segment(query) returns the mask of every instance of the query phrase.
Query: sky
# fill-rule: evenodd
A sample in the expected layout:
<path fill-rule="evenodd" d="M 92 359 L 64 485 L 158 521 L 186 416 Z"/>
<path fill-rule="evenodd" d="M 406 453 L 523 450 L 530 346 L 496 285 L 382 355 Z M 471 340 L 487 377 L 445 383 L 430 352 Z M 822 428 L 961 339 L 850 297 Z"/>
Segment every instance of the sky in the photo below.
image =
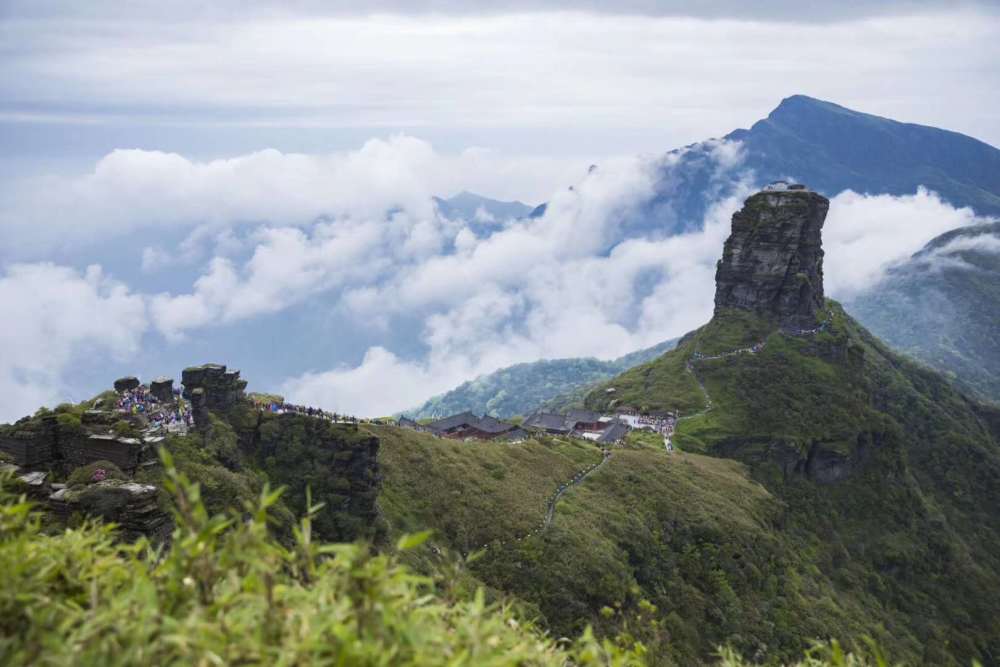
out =
<path fill-rule="evenodd" d="M 747 127 L 791 94 L 805 94 L 871 113 L 956 130 L 1000 146 L 1000 12 L 992 2 L 617 2 L 425 2 L 346 3 L 64 2 L 0 0 L 0 296 L 9 324 L 0 331 L 0 420 L 17 418 L 41 405 L 93 395 L 125 372 L 177 375 L 184 365 L 214 360 L 241 367 L 255 389 L 283 391 L 291 399 L 364 415 L 403 410 L 482 372 L 533 359 L 586 355 L 610 358 L 685 333 L 710 316 L 713 271 L 740 195 L 713 202 L 696 232 L 667 238 L 626 238 L 622 222 L 651 197 L 665 151 Z M 827 226 L 828 288 L 836 297 L 862 290 L 936 234 L 977 219 L 922 190 L 903 197 L 837 194 Z M 532 204 L 551 202 L 545 218 L 525 222 L 495 221 L 489 230 L 439 215 L 432 198 L 465 191 Z M 721 173 L 739 175 L 740 146 L 711 144 Z"/>

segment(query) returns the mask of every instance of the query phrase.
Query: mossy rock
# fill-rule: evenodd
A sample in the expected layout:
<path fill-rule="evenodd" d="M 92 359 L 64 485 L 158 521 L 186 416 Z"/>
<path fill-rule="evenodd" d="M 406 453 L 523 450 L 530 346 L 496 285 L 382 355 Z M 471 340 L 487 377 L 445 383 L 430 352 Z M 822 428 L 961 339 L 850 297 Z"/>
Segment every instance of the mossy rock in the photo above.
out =
<path fill-rule="evenodd" d="M 112 430 L 117 436 L 124 437 L 138 437 L 139 433 L 135 426 L 124 418 L 115 422 L 112 426 Z"/>
<path fill-rule="evenodd" d="M 89 485 L 105 479 L 125 480 L 129 478 L 114 463 L 105 460 L 101 460 L 76 468 L 69 476 L 66 483 L 69 487 Z M 104 471 L 102 476 L 98 471 Z"/>

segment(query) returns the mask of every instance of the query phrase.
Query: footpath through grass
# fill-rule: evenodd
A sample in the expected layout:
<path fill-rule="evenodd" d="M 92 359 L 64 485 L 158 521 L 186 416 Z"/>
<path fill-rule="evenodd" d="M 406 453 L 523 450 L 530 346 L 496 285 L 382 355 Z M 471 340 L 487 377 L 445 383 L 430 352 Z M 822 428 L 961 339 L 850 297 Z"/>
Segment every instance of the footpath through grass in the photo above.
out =
<path fill-rule="evenodd" d="M 376 426 L 370 430 L 381 438 L 380 460 L 384 479 L 379 503 L 392 536 L 431 528 L 436 532 L 433 540 L 466 554 L 489 542 L 508 539 L 527 533 L 544 519 L 548 499 L 555 490 L 582 469 L 601 461 L 601 451 L 595 444 L 570 439 L 546 438 L 515 444 L 481 441 L 460 441 L 437 438 L 430 435 L 396 427 Z"/>

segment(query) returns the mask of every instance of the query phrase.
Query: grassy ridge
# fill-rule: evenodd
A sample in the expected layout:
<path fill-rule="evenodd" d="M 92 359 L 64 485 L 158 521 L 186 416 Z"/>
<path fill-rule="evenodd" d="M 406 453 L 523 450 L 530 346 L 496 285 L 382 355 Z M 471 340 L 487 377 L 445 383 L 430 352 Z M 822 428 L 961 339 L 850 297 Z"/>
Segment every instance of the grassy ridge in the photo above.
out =
<path fill-rule="evenodd" d="M 1000 448 L 995 427 L 1000 416 L 960 395 L 943 379 L 893 354 L 831 303 L 832 318 L 827 330 L 801 338 L 780 333 L 773 324 L 730 312 L 683 339 L 677 349 L 610 382 L 616 399 L 599 388 L 587 400 L 594 407 L 606 407 L 611 400 L 646 409 L 677 409 L 690 414 L 705 409 L 705 397 L 686 365 L 693 351 L 711 355 L 767 340 L 761 352 L 695 362 L 694 369 L 714 401 L 711 411 L 681 422 L 675 441 L 688 452 L 668 455 L 653 437 L 632 436 L 626 449 L 561 499 L 551 529 L 511 548 L 489 551 L 470 568 L 485 583 L 530 603 L 554 632 L 572 634 L 589 622 L 608 635 L 625 631 L 643 637 L 655 664 L 690 664 L 707 659 L 719 644 L 732 644 L 742 656 L 792 661 L 814 637 L 853 640 L 871 634 L 895 656 L 915 664 L 962 665 L 1000 653 L 1000 603 L 990 591 L 1000 590 Z M 457 512 L 466 533 L 488 524 L 509 535 L 511 500 L 502 488 L 472 482 L 474 467 L 455 461 L 448 464 L 469 474 L 462 486 L 485 493 Z M 503 458 L 504 476 L 525 500 L 538 474 Z M 405 481 L 407 497 L 420 498 L 427 482 L 403 468 L 386 477 L 385 496 Z M 449 510 L 426 508 L 419 517 L 438 530 Z M 542 512 L 536 496 L 514 515 L 524 512 Z M 486 456 L 449 445 L 451 456 Z M 429 503 L 447 502 L 444 493 L 427 493 Z M 446 541 L 463 531 L 443 530 Z"/>
<path fill-rule="evenodd" d="M 384 481 L 379 503 L 396 535 L 432 527 L 446 546 L 467 554 L 488 542 L 523 535 L 537 526 L 544 516 L 547 500 L 558 487 L 581 469 L 601 460 L 600 450 L 594 445 L 574 440 L 550 438 L 515 444 L 475 441 L 467 442 L 436 438 L 427 434 L 394 427 L 374 426 L 370 430 L 381 439 L 380 460 Z"/>

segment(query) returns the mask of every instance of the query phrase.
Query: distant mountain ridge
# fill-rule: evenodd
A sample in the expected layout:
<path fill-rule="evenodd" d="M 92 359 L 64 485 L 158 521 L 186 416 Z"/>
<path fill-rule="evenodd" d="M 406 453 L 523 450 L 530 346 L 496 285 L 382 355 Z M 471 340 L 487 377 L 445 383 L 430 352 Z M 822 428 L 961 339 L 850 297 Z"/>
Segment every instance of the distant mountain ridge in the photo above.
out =
<path fill-rule="evenodd" d="M 446 218 L 453 220 L 463 220 L 483 224 L 500 223 L 528 217 L 535 208 L 519 201 L 502 201 L 486 197 L 467 191 L 463 191 L 449 198 L 434 197 L 433 199 L 441 214 Z"/>
<path fill-rule="evenodd" d="M 1000 222 L 955 229 L 934 239 L 908 261 L 890 270 L 881 282 L 847 303 L 846 307 L 872 331 L 898 349 L 949 375 L 967 390 L 994 401 L 1000 401 L 1000 249 Z"/>
<path fill-rule="evenodd" d="M 911 195 L 921 186 L 933 190 L 953 206 L 969 206 L 979 215 L 1000 216 L 1000 149 L 960 133 L 876 116 L 803 95 L 784 98 L 767 117 L 718 139 L 711 139 L 667 152 L 660 160 L 652 197 L 623 221 L 609 244 L 628 238 L 664 237 L 700 229 L 709 206 L 746 188 L 781 179 L 793 179 L 830 198 L 846 189 L 869 194 Z M 917 313 L 918 303 L 927 303 L 928 286 L 922 287 L 922 301 L 904 293 L 918 288 L 894 289 L 888 281 L 883 296 L 871 295 L 848 304 L 859 320 L 892 344 L 945 372 L 971 374 L 976 392 L 985 397 L 1000 396 L 999 365 L 985 360 L 998 357 L 992 335 L 950 334 L 947 338 L 919 333 L 905 334 L 909 326 L 897 327 L 884 313 L 891 312 L 922 330 L 941 331 L 947 327 L 932 313 Z M 440 410 L 491 410 L 510 401 L 509 392 L 525 393 L 525 379 L 511 372 L 509 389 L 499 378 L 475 380 L 432 400 L 411 413 L 420 416 L 441 416 Z M 574 359 L 575 372 L 563 361 L 548 372 L 563 376 L 558 393 L 540 392 L 537 406 L 560 407 L 578 404 L 584 393 L 579 388 L 599 379 L 606 368 Z M 979 298 L 986 332 L 993 323 L 986 315 L 1000 298 L 993 295 L 989 280 L 980 281 L 966 271 L 973 299 L 950 293 L 959 284 L 951 278 L 938 313 L 950 312 L 961 302 L 964 313 L 972 313 Z M 517 215 L 535 218 L 545 215 L 546 203 L 516 209 Z M 942 274 L 928 274 L 922 279 L 925 286 L 941 278 Z M 960 339 L 976 349 L 960 351 L 955 342 Z M 478 236 L 490 231 L 481 225 L 472 227 Z M 892 272 L 893 280 L 902 282 L 905 271 Z M 508 417 L 518 413 L 507 410 L 495 416 Z M 574 372 L 580 379 L 564 381 Z"/>
<path fill-rule="evenodd" d="M 444 394 L 431 398 L 419 407 L 403 413 L 413 419 L 438 418 L 468 411 L 479 415 L 486 414 L 502 419 L 525 415 L 561 396 L 574 395 L 593 385 L 635 366 L 655 358 L 674 347 L 677 340 L 668 340 L 652 347 L 643 349 L 610 361 L 602 361 L 595 358 L 571 358 L 539 361 L 519 364 L 501 369 L 467 382 Z"/>
<path fill-rule="evenodd" d="M 752 190 L 777 179 L 793 179 L 830 198 L 847 189 L 861 193 L 901 195 L 915 193 L 920 185 L 934 191 L 955 207 L 971 207 L 980 215 L 1000 215 L 1000 149 L 957 132 L 879 117 L 799 94 L 785 99 L 767 116 L 746 129 L 736 129 L 720 139 L 711 139 L 667 152 L 662 157 L 652 197 L 631 220 L 625 221 L 622 236 L 665 236 L 701 228 L 708 206 L 749 186 Z M 544 214 L 543 204 L 532 215 Z"/>
<path fill-rule="evenodd" d="M 937 192 L 954 205 L 971 207 L 981 214 L 1000 214 L 1000 150 L 966 135 L 933 127 L 901 122 L 857 111 L 802 95 L 795 95 L 783 100 L 775 110 L 748 130 L 735 130 L 725 138 L 742 142 L 747 155 L 747 164 L 764 180 L 787 175 L 794 176 L 821 193 L 834 194 L 846 189 L 869 193 L 912 194 L 919 184 Z"/>

